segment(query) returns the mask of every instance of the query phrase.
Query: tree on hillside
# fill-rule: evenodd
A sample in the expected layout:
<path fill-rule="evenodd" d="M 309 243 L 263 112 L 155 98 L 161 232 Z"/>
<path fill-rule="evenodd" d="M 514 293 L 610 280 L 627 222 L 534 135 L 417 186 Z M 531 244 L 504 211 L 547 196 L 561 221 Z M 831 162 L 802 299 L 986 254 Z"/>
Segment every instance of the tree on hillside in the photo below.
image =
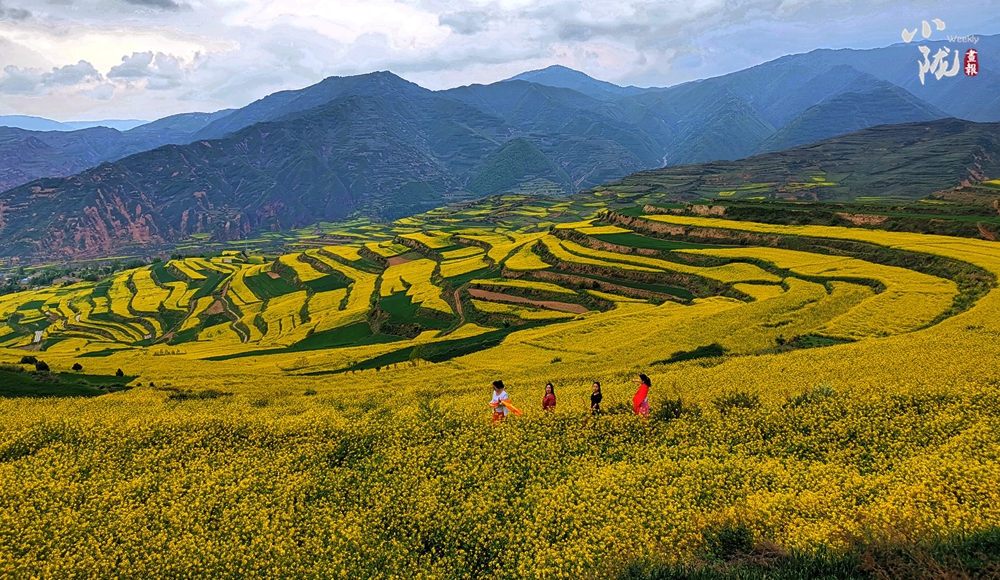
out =
<path fill-rule="evenodd" d="M 78 372 L 83 370 L 83 369 L 82 365 L 78 362 L 77 362 L 73 364 L 72 369 L 73 370 Z"/>

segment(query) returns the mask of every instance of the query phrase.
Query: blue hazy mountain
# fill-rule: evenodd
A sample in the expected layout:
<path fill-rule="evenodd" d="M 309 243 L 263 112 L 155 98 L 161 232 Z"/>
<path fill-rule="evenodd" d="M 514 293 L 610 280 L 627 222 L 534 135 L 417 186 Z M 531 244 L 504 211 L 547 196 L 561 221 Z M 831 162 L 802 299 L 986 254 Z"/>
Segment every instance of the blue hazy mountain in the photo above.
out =
<path fill-rule="evenodd" d="M 904 89 L 888 82 L 875 79 L 869 75 L 863 73 L 838 94 L 827 98 L 805 110 L 768 138 L 758 147 L 757 152 L 777 151 L 822 140 L 830 137 L 880 125 L 888 125 L 926 121 L 948 117 L 947 113 L 916 97 Z"/>
<path fill-rule="evenodd" d="M 988 187 L 976 188 L 979 183 L 1000 177 L 1000 123 L 979 123 L 951 118 L 929 121 L 877 126 L 803 145 L 735 160 L 666 167 L 637 173 L 606 185 L 625 187 L 642 187 L 643 192 L 662 194 L 674 200 L 700 200 L 717 196 L 719 191 L 736 191 L 753 184 L 752 191 L 741 194 L 799 201 L 850 202 L 859 197 L 880 197 L 915 200 L 940 192 L 952 192 L 966 188 L 980 191 L 989 202 L 993 196 Z M 815 177 L 836 176 L 821 187 L 802 187 L 803 183 L 815 183 Z M 789 209 L 777 207 L 763 211 L 777 217 Z"/>
<path fill-rule="evenodd" d="M 917 72 L 918 44 L 925 44 L 933 50 L 948 46 L 947 41 L 902 43 L 873 50 L 820 50 L 783 57 L 742 71 L 667 88 L 620 87 L 561 66 L 526 72 L 502 82 L 451 89 L 444 93 L 515 125 L 521 137 L 537 131 L 560 136 L 534 145 L 558 164 L 574 164 L 574 148 L 585 153 L 584 158 L 601 160 L 589 173 L 606 180 L 658 165 L 735 159 L 785 143 L 801 143 L 803 138 L 832 136 L 879 124 L 946 116 L 979 121 L 1000 121 L 1000 73 L 987 66 L 977 77 L 956 76 L 938 79 L 929 74 L 921 85 Z M 42 176 L 66 176 L 87 167 L 160 146 L 219 138 L 253 124 L 290 118 L 335 99 L 346 91 L 364 92 L 382 72 L 350 77 L 332 77 L 304 89 L 277 92 L 235 111 L 178 115 L 124 131 L 123 135 L 69 132 L 67 136 L 43 136 L 0 130 L 0 158 L 10 162 L 0 177 L 0 191 Z M 975 46 L 984 62 L 1000 62 L 1000 35 L 981 37 Z M 22 126 L 63 132 L 71 125 L 22 116 Z M 857 100 L 852 106 L 838 109 L 843 93 L 880 94 L 880 98 Z M 914 96 L 890 99 L 884 84 L 876 87 L 876 80 L 890 83 Z M 827 103 L 773 138 L 807 109 Z M 822 119 L 824 130 L 810 129 L 810 119 Z M 973 45 L 949 46 L 962 52 Z"/>
<path fill-rule="evenodd" d="M 68 125 L 57 121 L 39 117 L 20 115 L 4 115 L 0 117 L 0 127 L 9 127 L 32 131 L 68 131 L 75 130 Z"/>
<path fill-rule="evenodd" d="M 0 191 L 44 177 L 66 177 L 107 161 L 112 161 L 167 144 L 184 144 L 192 141 L 195 132 L 214 120 L 232 112 L 228 110 L 215 113 L 190 113 L 171 116 L 149 123 L 144 123 L 126 131 L 100 126 L 69 130 L 69 124 L 40 119 L 37 124 L 22 123 L 26 126 L 51 127 L 53 122 L 64 127 L 60 129 L 30 130 L 14 127 L 0 126 Z"/>
<path fill-rule="evenodd" d="M 504 191 L 567 193 L 591 187 L 649 168 L 744 158 L 756 153 L 841 135 L 873 126 L 954 116 L 978 120 L 1000 120 L 997 77 L 987 69 L 977 77 L 917 78 L 915 43 L 870 50 L 820 50 L 782 58 L 731 74 L 667 88 L 618 87 L 559 66 L 494 83 L 432 92 L 387 72 L 327 79 L 304 89 L 278 92 L 237 110 L 172 116 L 126 131 L 98 128 L 69 132 L 38 132 L 0 128 L 0 197 L 7 223 L 0 238 L 20 241 L 2 251 L 92 255 L 115 251 L 127 244 L 170 243 L 193 233 L 211 233 L 221 239 L 235 239 L 260 229 L 283 229 L 355 215 L 387 220 L 451 202 Z M 1000 62 L 1000 36 L 983 37 L 977 46 L 986 62 Z"/>
<path fill-rule="evenodd" d="M 151 122 L 147 122 L 132 128 L 128 131 L 132 134 L 152 133 L 159 131 L 173 131 L 192 135 L 209 124 L 232 113 L 234 109 L 226 109 L 211 113 L 199 113 L 201 112 L 178 114 L 166 117 Z"/>
<path fill-rule="evenodd" d="M 428 91 L 417 85 L 404 80 L 384 70 L 371 73 L 346 77 L 329 77 L 314 85 L 298 90 L 281 91 L 267 96 L 218 119 L 206 125 L 193 136 L 197 139 L 209 139 L 218 138 L 256 123 L 275 121 L 292 117 L 316 107 L 325 105 L 346 94 L 375 94 L 391 77 L 395 90 L 406 91 L 412 93 Z"/>
<path fill-rule="evenodd" d="M 61 122 L 70 130 L 78 130 L 96 127 L 104 127 L 113 129 L 124 132 L 149 122 L 145 120 L 129 119 L 106 119 L 108 120 L 86 121 L 75 121 Z"/>
<path fill-rule="evenodd" d="M 573 192 L 570 176 L 560 167 L 524 138 L 516 138 L 504 143 L 487 160 L 483 167 L 468 181 L 466 187 L 473 195 L 484 197 L 501 193 L 529 184 L 533 193 L 545 189 L 547 193 L 565 194 Z"/>
<path fill-rule="evenodd" d="M 621 97 L 641 93 L 644 89 L 631 86 L 625 87 L 619 86 L 612 83 L 595 79 L 581 72 L 559 65 L 554 65 L 543 69 L 528 71 L 517 75 L 506 80 L 513 81 L 524 81 L 552 87 L 570 89 L 600 100 L 614 100 Z"/>
<path fill-rule="evenodd" d="M 96 127 L 103 127 L 115 129 L 121 131 L 126 131 L 146 123 L 148 121 L 136 120 L 114 120 L 78 121 L 60 122 L 41 117 L 17 115 L 0 116 L 0 127 L 7 127 L 18 128 L 33 131 L 73 131 Z"/>
<path fill-rule="evenodd" d="M 585 188 L 588 183 L 598 184 L 622 174 L 660 165 L 662 160 L 662 147 L 643 129 L 623 118 L 616 106 L 569 89 L 545 86 L 524 81 L 504 81 L 488 85 L 472 85 L 439 92 L 444 96 L 460 101 L 487 114 L 501 119 L 515 131 L 510 137 L 522 137 L 528 140 L 552 161 L 565 169 L 577 189 Z"/>

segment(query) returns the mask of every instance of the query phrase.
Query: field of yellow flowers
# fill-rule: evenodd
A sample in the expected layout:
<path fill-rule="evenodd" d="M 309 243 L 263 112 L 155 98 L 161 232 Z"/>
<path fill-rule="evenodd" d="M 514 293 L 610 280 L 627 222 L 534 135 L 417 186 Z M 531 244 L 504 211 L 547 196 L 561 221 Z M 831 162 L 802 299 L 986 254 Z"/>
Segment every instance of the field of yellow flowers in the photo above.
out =
<path fill-rule="evenodd" d="M 756 301 L 717 296 L 680 304 L 621 299 L 613 308 L 511 333 L 498 346 L 435 364 L 417 359 L 377 369 L 332 373 L 350 361 L 399 348 L 395 343 L 207 361 L 220 347 L 210 339 L 183 343 L 175 349 L 124 348 L 107 356 L 80 358 L 71 339 L 49 347 L 44 358 L 56 370 L 83 359 L 89 372 L 141 374 L 133 389 L 89 399 L 0 399 L 0 577 L 74 578 L 101 577 L 539 578 L 604 578 L 620 576 L 635 562 L 677 564 L 712 560 L 715 530 L 744 529 L 754 541 L 803 554 L 848 551 L 854 538 L 904 537 L 913 542 L 959 539 L 998 528 L 1000 518 L 1000 291 L 994 289 L 961 314 L 937 320 L 957 291 L 949 280 L 867 263 L 763 248 L 702 251 L 740 253 L 803 276 L 780 279 L 756 266 L 712 269 L 712 275 L 739 282 Z M 711 227 L 830 239 L 850 239 L 959 260 L 1000 276 L 1000 253 L 992 242 L 817 226 L 781 226 L 673 216 L 647 216 L 683 227 Z M 561 260 L 591 266 L 620 261 L 641 269 L 680 268 L 635 256 L 618 258 L 549 237 L 493 236 L 525 271 L 549 266 L 525 248 L 546 243 Z M 820 348 L 768 351 L 777 338 L 827 328 L 859 340 Z M 524 416 L 493 427 L 489 419 L 490 382 L 501 377 Z M 418 262 L 409 262 L 386 279 L 423 301 L 438 300 Z M 269 333 L 302 326 L 300 295 L 263 311 Z M 634 417 L 627 407 L 638 372 L 652 378 L 650 419 Z M 728 356 L 661 364 L 672 355 L 716 342 Z M 590 384 L 597 379 L 604 386 L 603 416 L 588 416 Z M 558 403 L 552 414 L 540 411 L 545 382 L 554 382 Z M 369 274 L 343 266 L 370 293 L 377 291 Z M 130 289 L 124 277 L 108 289 L 113 305 Z M 881 336 L 869 326 L 886 310 L 900 314 L 877 319 L 890 330 Z M 455 332 L 468 337 L 488 330 L 469 323 Z M 210 277 L 210 264 L 183 264 L 195 273 Z M 147 331 L 140 320 L 118 333 Z M 20 350 L 0 350 L 0 360 L 15 359 Z M 405 249 L 374 246 L 390 256 Z M 412 340 L 439 341 L 430 331 Z"/>

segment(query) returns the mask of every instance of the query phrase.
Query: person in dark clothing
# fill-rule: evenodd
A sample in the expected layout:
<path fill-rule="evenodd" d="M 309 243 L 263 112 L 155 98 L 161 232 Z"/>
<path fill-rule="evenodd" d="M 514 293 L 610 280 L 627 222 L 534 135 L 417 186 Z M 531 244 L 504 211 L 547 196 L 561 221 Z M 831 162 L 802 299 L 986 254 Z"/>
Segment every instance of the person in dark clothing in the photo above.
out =
<path fill-rule="evenodd" d="M 590 397 L 591 404 L 590 411 L 593 416 L 601 413 L 600 405 L 603 397 L 601 390 L 601 386 L 599 382 L 595 381 L 592 387 L 592 393 Z"/>

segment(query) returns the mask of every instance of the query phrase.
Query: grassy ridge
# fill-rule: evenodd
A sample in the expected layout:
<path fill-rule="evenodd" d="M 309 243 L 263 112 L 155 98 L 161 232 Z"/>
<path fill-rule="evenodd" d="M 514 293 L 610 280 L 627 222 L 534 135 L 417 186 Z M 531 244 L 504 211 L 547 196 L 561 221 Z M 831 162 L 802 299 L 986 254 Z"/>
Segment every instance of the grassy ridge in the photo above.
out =
<path fill-rule="evenodd" d="M 772 543 L 764 542 L 754 543 L 752 536 L 738 526 L 708 531 L 707 536 L 706 564 L 700 565 L 660 565 L 645 563 L 634 563 L 617 578 L 623 580 L 796 580 L 808 578 L 822 578 L 830 580 L 872 580 L 882 578 L 995 578 L 1000 572 L 1000 530 L 992 529 L 962 537 L 912 543 L 901 537 L 883 540 L 854 537 L 845 552 L 789 552 Z"/>
<path fill-rule="evenodd" d="M 137 378 L 133 376 L 110 376 L 73 373 L 25 372 L 22 368 L 11 365 L 4 365 L 0 370 L 0 397 L 16 398 L 21 397 L 93 397 L 107 393 L 107 389 L 120 390 L 128 383 Z"/>

